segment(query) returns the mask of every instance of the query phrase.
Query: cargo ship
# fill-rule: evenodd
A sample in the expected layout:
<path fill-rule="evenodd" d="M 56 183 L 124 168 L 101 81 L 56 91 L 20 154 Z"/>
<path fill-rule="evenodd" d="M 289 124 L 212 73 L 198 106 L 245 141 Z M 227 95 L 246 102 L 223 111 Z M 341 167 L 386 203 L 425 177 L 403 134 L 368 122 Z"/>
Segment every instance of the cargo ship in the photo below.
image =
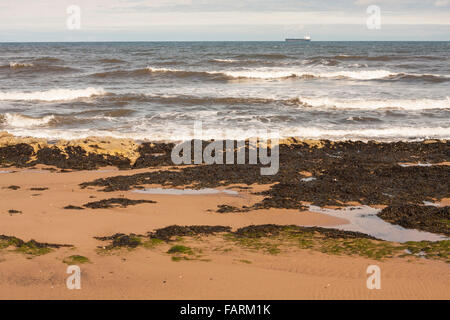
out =
<path fill-rule="evenodd" d="M 288 42 L 302 42 L 307 41 L 307 42 L 311 41 L 311 37 L 310 36 L 306 36 L 302 38 L 286 38 L 285 41 Z"/>

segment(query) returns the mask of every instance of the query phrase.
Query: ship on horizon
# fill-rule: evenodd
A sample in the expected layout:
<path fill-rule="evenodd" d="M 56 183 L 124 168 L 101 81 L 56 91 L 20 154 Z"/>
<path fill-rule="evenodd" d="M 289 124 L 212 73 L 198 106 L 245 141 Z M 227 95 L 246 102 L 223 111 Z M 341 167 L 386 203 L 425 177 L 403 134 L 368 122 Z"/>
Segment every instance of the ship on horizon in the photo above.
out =
<path fill-rule="evenodd" d="M 307 41 L 307 42 L 311 41 L 311 37 L 309 36 L 305 36 L 302 38 L 286 38 L 285 41 L 288 42 L 300 42 Z"/>

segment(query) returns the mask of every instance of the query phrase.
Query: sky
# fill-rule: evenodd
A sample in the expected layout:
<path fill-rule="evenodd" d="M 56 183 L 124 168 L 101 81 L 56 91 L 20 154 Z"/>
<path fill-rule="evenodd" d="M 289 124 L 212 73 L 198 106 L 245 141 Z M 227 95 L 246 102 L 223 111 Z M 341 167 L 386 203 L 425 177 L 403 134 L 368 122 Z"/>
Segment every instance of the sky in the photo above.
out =
<path fill-rule="evenodd" d="M 38 0 L 0 0 L 0 42 L 51 41 L 250 41 L 262 41 L 283 40 L 287 37 L 296 37 L 311 36 L 313 41 L 408 40 L 417 40 L 450 41 L 450 0 Z"/>

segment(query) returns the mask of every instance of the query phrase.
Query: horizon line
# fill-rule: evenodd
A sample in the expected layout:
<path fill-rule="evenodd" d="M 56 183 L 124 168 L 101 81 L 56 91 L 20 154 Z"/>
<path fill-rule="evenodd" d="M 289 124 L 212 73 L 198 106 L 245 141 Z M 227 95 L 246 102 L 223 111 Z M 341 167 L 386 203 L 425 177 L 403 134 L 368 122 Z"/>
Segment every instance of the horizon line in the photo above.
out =
<path fill-rule="evenodd" d="M 65 40 L 63 41 L 0 41 L 0 44 L 15 43 L 122 43 L 145 42 L 281 42 L 285 43 L 285 40 L 91 40 L 69 41 Z M 306 44 L 316 42 L 450 42 L 450 40 L 312 40 L 302 44 Z M 292 44 L 292 42 L 289 43 Z"/>

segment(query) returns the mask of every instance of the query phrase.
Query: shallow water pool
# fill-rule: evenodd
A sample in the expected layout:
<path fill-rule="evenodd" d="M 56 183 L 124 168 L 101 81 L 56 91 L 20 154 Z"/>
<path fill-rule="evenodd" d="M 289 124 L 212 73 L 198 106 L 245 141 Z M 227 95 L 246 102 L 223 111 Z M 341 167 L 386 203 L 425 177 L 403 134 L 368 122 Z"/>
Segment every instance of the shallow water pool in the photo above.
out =
<path fill-rule="evenodd" d="M 336 226 L 323 226 L 329 228 L 335 228 L 340 230 L 361 232 L 383 240 L 398 242 L 417 241 L 422 241 L 424 240 L 433 241 L 445 240 L 449 238 L 444 236 L 414 229 L 407 229 L 400 226 L 391 224 L 378 217 L 377 214 L 382 210 L 366 206 L 353 206 L 340 209 L 329 209 L 311 205 L 309 207 L 309 211 L 321 213 L 349 220 L 349 223 Z"/>

